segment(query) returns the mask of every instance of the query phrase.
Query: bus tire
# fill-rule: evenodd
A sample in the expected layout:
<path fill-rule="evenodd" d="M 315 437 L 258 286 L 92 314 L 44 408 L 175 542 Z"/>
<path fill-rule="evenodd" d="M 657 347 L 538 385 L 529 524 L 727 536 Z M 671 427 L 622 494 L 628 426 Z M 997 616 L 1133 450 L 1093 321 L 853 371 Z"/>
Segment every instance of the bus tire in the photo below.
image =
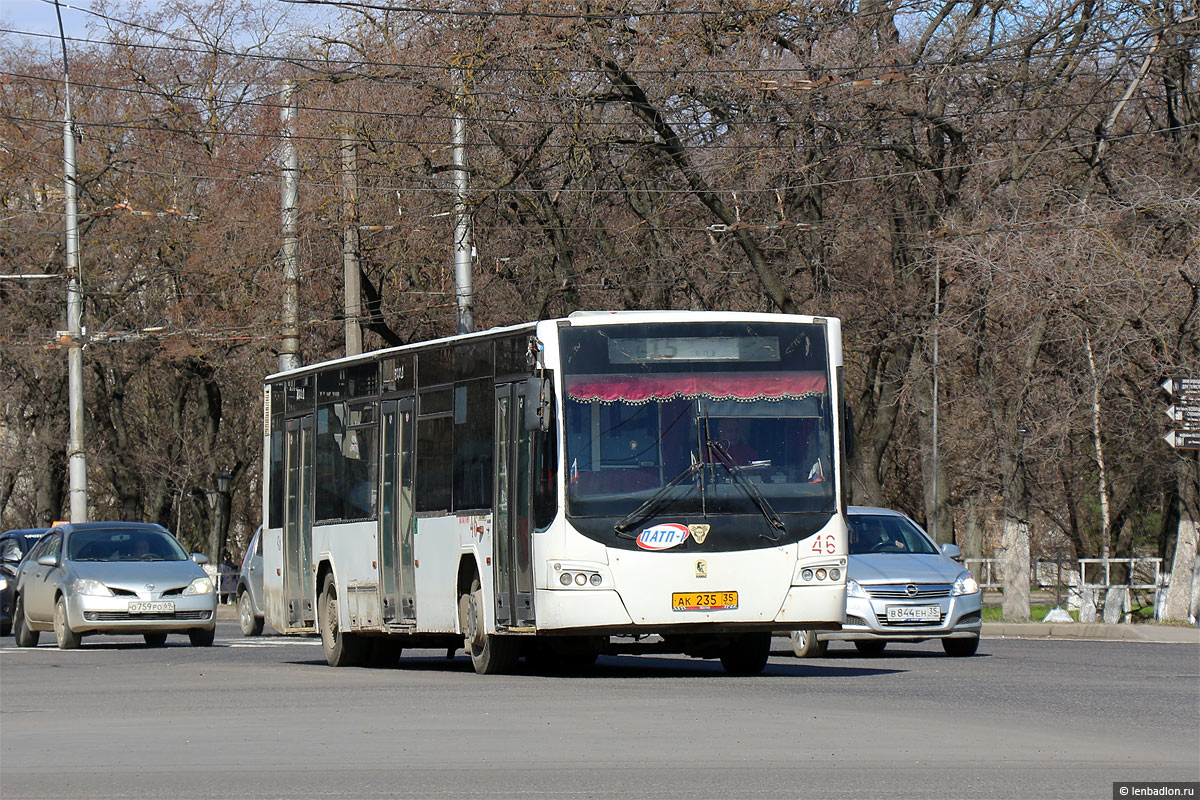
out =
<path fill-rule="evenodd" d="M 23 597 L 18 595 L 14 608 L 13 619 L 13 629 L 17 647 L 36 647 L 40 637 L 39 631 L 31 630 L 25 615 Z"/>
<path fill-rule="evenodd" d="M 237 604 L 240 628 L 243 636 L 257 636 L 262 634 L 264 624 L 264 620 L 255 615 L 252 601 L 249 591 L 244 589 L 239 595 Z"/>
<path fill-rule="evenodd" d="M 720 660 L 727 673 L 735 675 L 755 675 L 761 673 L 767 663 L 770 653 L 771 635 L 768 631 L 759 633 L 749 633 L 733 637 L 720 647 Z"/>
<path fill-rule="evenodd" d="M 826 653 L 828 642 L 823 640 L 819 640 L 815 631 L 807 630 L 800 630 L 791 632 L 790 637 L 794 654 L 798 658 L 824 657 Z"/>
<path fill-rule="evenodd" d="M 332 573 L 326 576 L 320 600 L 320 629 L 322 645 L 328 665 L 333 667 L 360 666 L 364 664 L 366 659 L 368 642 L 359 636 L 342 631 L 339 626 L 336 588 Z"/>
<path fill-rule="evenodd" d="M 459 596 L 460 623 L 464 636 L 464 647 L 471 658 L 473 667 L 477 674 L 500 674 L 510 671 L 515 665 L 519 656 L 519 644 L 510 637 L 487 633 L 483 620 L 484 598 L 479 577 L 474 577 L 469 592 Z"/>

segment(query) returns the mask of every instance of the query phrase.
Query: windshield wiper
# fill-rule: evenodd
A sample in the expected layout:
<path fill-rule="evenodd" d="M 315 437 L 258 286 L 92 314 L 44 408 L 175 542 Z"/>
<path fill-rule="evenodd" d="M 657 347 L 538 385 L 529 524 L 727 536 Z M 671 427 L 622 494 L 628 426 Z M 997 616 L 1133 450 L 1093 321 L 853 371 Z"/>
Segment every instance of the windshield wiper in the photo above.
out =
<path fill-rule="evenodd" d="M 699 461 L 691 464 L 670 481 L 658 489 L 643 503 L 614 525 L 614 530 L 617 536 L 624 538 L 636 538 L 628 533 L 628 529 L 648 517 L 661 503 L 670 491 L 679 485 L 687 478 L 703 468 L 704 461 Z"/>
<path fill-rule="evenodd" d="M 742 468 L 734 464 L 729 454 L 722 443 L 712 439 L 708 444 L 709 448 L 718 461 L 729 473 L 734 484 L 740 488 L 752 501 L 771 525 L 780 532 L 786 532 L 786 527 L 782 520 L 759 490 L 750 482 L 745 480 L 740 473 Z M 778 534 L 771 536 L 762 533 L 761 537 L 777 543 L 780 538 Z"/>

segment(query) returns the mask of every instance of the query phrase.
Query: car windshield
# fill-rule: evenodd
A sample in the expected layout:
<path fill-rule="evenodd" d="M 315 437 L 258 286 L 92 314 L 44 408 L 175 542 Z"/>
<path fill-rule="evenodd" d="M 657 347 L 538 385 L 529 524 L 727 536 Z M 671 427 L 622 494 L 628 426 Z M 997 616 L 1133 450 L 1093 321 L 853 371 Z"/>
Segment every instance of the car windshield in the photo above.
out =
<path fill-rule="evenodd" d="M 898 554 L 937 554 L 938 550 L 928 538 L 918 527 L 905 517 L 879 514 L 851 514 L 848 518 L 850 538 L 850 554 L 855 555 L 883 553 Z"/>
<path fill-rule="evenodd" d="M 173 537 L 163 532 L 120 529 L 104 529 L 102 530 L 77 532 L 70 537 L 68 549 L 68 559 L 74 561 L 187 561 L 188 555 Z"/>

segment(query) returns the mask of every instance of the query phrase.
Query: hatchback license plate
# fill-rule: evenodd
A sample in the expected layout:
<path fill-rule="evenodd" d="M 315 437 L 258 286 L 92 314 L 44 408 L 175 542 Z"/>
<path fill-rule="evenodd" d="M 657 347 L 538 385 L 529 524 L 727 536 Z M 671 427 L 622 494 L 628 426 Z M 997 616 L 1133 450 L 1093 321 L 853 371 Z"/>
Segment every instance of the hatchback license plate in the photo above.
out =
<path fill-rule="evenodd" d="M 718 591 L 716 592 L 695 592 L 673 593 L 672 598 L 673 610 L 677 612 L 727 610 L 738 609 L 738 591 Z"/>
<path fill-rule="evenodd" d="M 887 618 L 889 622 L 909 622 L 916 621 L 920 622 L 941 620 L 941 608 L 935 605 L 930 606 L 887 606 Z"/>
<path fill-rule="evenodd" d="M 168 613 L 173 614 L 175 611 L 175 605 L 173 601 L 131 601 L 128 605 L 128 613 L 133 614 L 163 614 Z"/>

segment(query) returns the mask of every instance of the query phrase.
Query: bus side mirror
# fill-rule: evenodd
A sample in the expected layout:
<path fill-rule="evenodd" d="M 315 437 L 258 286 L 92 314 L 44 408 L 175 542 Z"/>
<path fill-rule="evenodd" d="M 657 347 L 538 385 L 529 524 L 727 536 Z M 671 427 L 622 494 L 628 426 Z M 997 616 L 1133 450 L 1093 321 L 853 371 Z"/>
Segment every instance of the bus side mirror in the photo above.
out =
<path fill-rule="evenodd" d="M 552 404 L 551 383 L 549 379 L 534 376 L 525 380 L 523 385 L 524 407 L 524 422 L 526 430 L 532 432 L 544 432 L 550 430 L 550 423 Z"/>
<path fill-rule="evenodd" d="M 843 402 L 842 407 L 842 423 L 843 439 L 845 443 L 845 452 L 848 459 L 853 458 L 855 451 L 855 439 L 853 415 L 851 407 L 848 403 Z"/>

